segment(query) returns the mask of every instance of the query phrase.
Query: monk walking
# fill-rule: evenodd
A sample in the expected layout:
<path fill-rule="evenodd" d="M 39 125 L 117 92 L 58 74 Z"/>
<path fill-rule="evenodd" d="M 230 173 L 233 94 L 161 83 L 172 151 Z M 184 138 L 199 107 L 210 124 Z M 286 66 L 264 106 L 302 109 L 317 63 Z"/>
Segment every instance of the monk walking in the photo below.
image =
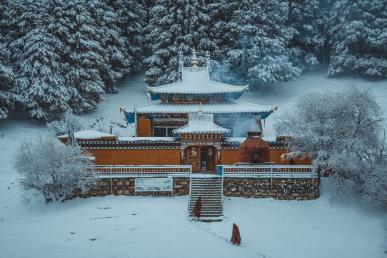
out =
<path fill-rule="evenodd" d="M 232 236 L 231 241 L 234 245 L 238 245 L 239 246 L 241 242 L 241 239 L 239 230 L 238 226 L 234 223 L 233 222 Z"/>
<path fill-rule="evenodd" d="M 201 214 L 202 204 L 201 197 L 199 197 L 196 201 L 194 206 L 193 213 L 194 217 L 199 218 L 200 218 Z"/>

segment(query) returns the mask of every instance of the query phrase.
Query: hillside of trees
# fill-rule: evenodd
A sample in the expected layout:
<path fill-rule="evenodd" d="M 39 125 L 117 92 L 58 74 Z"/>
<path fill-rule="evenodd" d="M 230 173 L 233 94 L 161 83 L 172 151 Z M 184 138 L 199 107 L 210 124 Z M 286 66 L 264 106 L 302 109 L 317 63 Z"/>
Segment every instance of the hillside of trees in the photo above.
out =
<path fill-rule="evenodd" d="M 321 63 L 328 65 L 327 76 L 355 74 L 371 79 L 387 79 L 387 4 L 385 0 L 187 0 L 166 1 L 162 0 L 0 0 L 0 119 L 5 119 L 15 108 L 26 110 L 31 117 L 46 121 L 58 119 L 66 112 L 80 113 L 93 110 L 101 99 L 103 93 L 116 91 L 116 87 L 122 79 L 132 74 L 145 71 L 147 84 L 156 85 L 177 80 L 178 53 L 181 49 L 187 58 L 193 47 L 201 54 L 208 50 L 214 60 L 214 66 L 225 74 L 221 79 L 251 84 L 252 88 L 297 78 L 309 67 Z"/>

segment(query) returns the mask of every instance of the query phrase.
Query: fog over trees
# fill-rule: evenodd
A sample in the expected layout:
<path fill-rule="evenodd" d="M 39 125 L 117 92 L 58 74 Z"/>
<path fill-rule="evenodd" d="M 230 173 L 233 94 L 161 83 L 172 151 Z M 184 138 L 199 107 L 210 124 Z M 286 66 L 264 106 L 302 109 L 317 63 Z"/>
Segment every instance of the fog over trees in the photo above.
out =
<path fill-rule="evenodd" d="M 0 119 L 6 118 L 15 106 L 23 108 L 31 117 L 46 121 L 57 120 L 67 111 L 78 113 L 94 110 L 104 92 L 115 92 L 120 80 L 132 74 L 145 70 L 147 84 L 156 85 L 176 81 L 178 77 L 178 52 L 183 51 L 188 66 L 188 56 L 194 47 L 202 57 L 208 50 L 219 68 L 226 75 L 223 79 L 241 83 L 249 83 L 252 89 L 269 84 L 296 79 L 307 69 L 316 64 L 323 63 L 328 65 L 327 76 L 337 76 L 343 74 L 356 74 L 371 79 L 387 79 L 387 2 L 383 0 L 240 0 L 180 0 L 176 1 L 114 0 L 0 0 Z"/>

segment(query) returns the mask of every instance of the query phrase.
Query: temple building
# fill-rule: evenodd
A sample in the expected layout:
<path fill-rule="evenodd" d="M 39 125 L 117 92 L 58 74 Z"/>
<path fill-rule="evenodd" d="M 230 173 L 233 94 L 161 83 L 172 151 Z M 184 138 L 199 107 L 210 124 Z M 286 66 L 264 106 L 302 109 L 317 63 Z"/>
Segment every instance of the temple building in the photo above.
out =
<path fill-rule="evenodd" d="M 195 201 L 200 197 L 203 203 L 202 215 L 207 220 L 217 220 L 223 216 L 223 196 L 228 196 L 307 200 L 319 197 L 319 177 L 317 172 L 313 170 L 309 158 L 294 160 L 285 158 L 287 151 L 285 137 L 270 138 L 263 135 L 262 120 L 266 119 L 277 108 L 242 102 L 237 100 L 248 90 L 248 86 L 234 86 L 210 80 L 209 56 L 207 55 L 207 67 L 198 67 L 197 53 L 193 51 L 190 67 L 183 67 L 183 56 L 180 54 L 180 63 L 181 81 L 156 87 L 147 87 L 146 91 L 150 102 L 144 105 L 120 109 L 124 112 L 128 123 L 134 123 L 135 137 L 122 137 L 111 134 L 87 130 L 75 133 L 75 138 L 84 151 L 93 155 L 100 180 L 100 186 L 88 195 L 105 195 L 109 194 L 128 195 L 189 195 L 189 212 L 191 216 Z M 68 135 L 59 136 L 61 141 L 68 142 Z"/>
<path fill-rule="evenodd" d="M 147 137 L 169 137 L 174 136 L 174 130 L 188 123 L 188 117 L 190 113 L 198 112 L 199 108 L 204 113 L 213 114 L 215 123 L 230 130 L 226 135 L 237 137 L 246 135 L 247 131 L 255 129 L 256 124 L 262 130 L 262 120 L 267 118 L 277 107 L 265 106 L 244 102 L 238 100 L 248 89 L 248 85 L 242 86 L 236 86 L 214 81 L 210 79 L 210 71 L 211 69 L 209 55 L 206 55 L 207 65 L 204 67 L 197 66 L 198 60 L 195 50 L 193 51 L 191 61 L 191 67 L 184 67 L 182 53 L 179 57 L 179 70 L 181 74 L 181 81 L 154 87 L 147 86 L 147 92 L 150 103 L 139 106 L 127 108 L 122 108 L 126 115 L 128 122 L 136 124 L 136 136 Z"/>

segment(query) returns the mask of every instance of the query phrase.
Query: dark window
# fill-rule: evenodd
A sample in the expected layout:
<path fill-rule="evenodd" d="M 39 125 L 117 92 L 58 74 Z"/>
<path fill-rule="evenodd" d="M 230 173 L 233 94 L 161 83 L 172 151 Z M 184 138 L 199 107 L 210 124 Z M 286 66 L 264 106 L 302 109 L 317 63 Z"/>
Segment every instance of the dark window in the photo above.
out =
<path fill-rule="evenodd" d="M 165 127 L 154 127 L 154 137 L 166 137 L 167 135 L 166 136 L 167 131 Z"/>

